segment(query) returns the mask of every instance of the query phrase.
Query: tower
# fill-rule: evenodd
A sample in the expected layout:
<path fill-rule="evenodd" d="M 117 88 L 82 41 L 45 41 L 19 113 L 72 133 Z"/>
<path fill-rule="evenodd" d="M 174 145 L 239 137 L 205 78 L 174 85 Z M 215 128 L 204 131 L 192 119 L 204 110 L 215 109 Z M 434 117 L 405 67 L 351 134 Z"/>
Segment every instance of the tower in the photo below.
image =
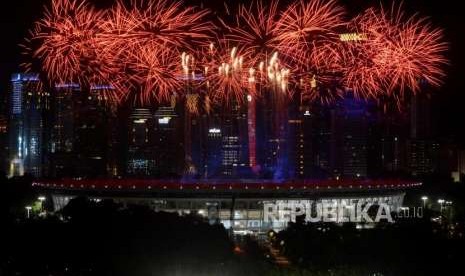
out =
<path fill-rule="evenodd" d="M 46 142 L 47 113 L 50 109 L 50 94 L 44 91 L 38 75 L 36 74 L 13 74 L 11 79 L 12 89 L 9 102 L 10 111 L 9 130 L 10 134 L 9 141 L 9 176 L 20 176 L 24 174 L 29 174 L 35 177 L 41 177 L 45 174 Z"/>

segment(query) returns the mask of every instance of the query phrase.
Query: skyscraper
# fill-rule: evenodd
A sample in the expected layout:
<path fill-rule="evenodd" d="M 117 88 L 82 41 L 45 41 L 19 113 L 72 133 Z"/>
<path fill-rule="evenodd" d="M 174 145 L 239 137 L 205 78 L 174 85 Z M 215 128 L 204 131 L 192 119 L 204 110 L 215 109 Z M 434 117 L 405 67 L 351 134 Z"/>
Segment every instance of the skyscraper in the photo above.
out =
<path fill-rule="evenodd" d="M 154 116 L 155 122 L 154 120 L 155 131 L 154 133 L 155 153 L 156 174 L 161 177 L 166 177 L 170 178 L 182 175 L 184 166 L 183 157 L 183 151 L 182 146 L 183 142 L 182 135 L 182 123 L 177 114 L 174 107 L 168 107 L 160 106 Z"/>
<path fill-rule="evenodd" d="M 7 98 L 8 94 L 2 92 L 0 95 L 0 173 L 7 173 L 8 163 L 8 136 L 8 123 Z"/>
<path fill-rule="evenodd" d="M 2 173 L 6 173 L 7 168 L 8 152 L 8 121 L 6 117 L 2 113 L 0 116 L 0 172 Z"/>
<path fill-rule="evenodd" d="M 291 105 L 287 139 L 288 143 L 288 174 L 290 178 L 306 178 L 315 177 L 314 170 L 314 138 L 316 129 L 314 124 L 314 120 L 316 116 L 313 112 L 311 112 L 309 106 L 302 105 L 300 103 Z"/>
<path fill-rule="evenodd" d="M 249 156 L 248 147 L 249 131 L 247 115 L 248 113 L 246 104 L 236 103 L 232 103 L 230 107 L 226 110 L 223 110 L 222 117 L 222 127 L 221 131 L 222 137 L 222 157 L 221 155 L 222 173 L 222 177 L 245 177 L 250 175 L 251 169 L 249 165 Z"/>
<path fill-rule="evenodd" d="M 221 125 L 218 118 L 212 117 L 214 118 L 210 118 L 210 122 L 208 132 L 207 140 L 206 161 L 206 165 L 205 174 L 207 178 L 214 178 L 218 177 L 221 171 L 222 143 L 223 138 L 222 137 L 222 132 Z"/>
<path fill-rule="evenodd" d="M 256 139 L 263 142 L 256 146 L 257 158 L 261 168 L 262 177 L 274 179 L 282 179 L 287 177 L 288 167 L 288 155 L 287 144 L 289 116 L 288 111 L 288 101 L 285 95 L 278 89 L 272 89 L 267 91 L 259 103 L 257 101 L 257 126 L 258 124 Z"/>
<path fill-rule="evenodd" d="M 413 176 L 420 176 L 433 173 L 437 171 L 440 148 L 438 142 L 433 139 L 432 134 L 433 130 L 432 113 L 432 102 L 430 97 L 423 95 L 412 95 L 410 109 L 410 139 L 408 145 L 408 155 L 409 170 Z"/>
<path fill-rule="evenodd" d="M 116 107 L 106 95 L 113 88 L 104 85 L 91 86 L 76 97 L 74 115 L 75 113 L 74 124 L 74 154 L 76 162 L 73 166 L 77 176 L 94 177 L 115 176 L 113 167 L 108 165 L 117 160 L 111 153 L 115 144 L 113 140 L 113 130 L 116 120 L 115 115 Z"/>
<path fill-rule="evenodd" d="M 155 144 L 154 137 L 155 121 L 154 116 L 149 109 L 141 108 L 135 108 L 129 118 L 129 133 L 127 174 L 131 176 L 145 177 L 154 175 L 156 171 Z M 159 118 L 162 120 L 167 120 L 163 118 Z"/>
<path fill-rule="evenodd" d="M 95 108 L 97 113 L 102 119 L 100 127 L 103 131 L 104 138 L 103 143 L 101 146 L 105 169 L 106 175 L 110 177 L 114 177 L 121 176 L 124 172 L 124 160 L 122 152 L 123 147 L 120 134 L 121 126 L 118 116 L 118 107 L 117 105 L 111 96 L 115 88 L 110 85 L 92 85 L 90 88 L 90 96 L 92 100 L 92 104 Z"/>
<path fill-rule="evenodd" d="M 355 99 L 347 98 L 340 102 L 331 113 L 331 148 L 330 165 L 333 175 L 351 178 L 367 177 L 367 159 L 368 137 L 368 121 L 367 116 L 366 103 Z"/>
<path fill-rule="evenodd" d="M 39 178 L 44 175 L 45 166 L 46 138 L 46 121 L 47 112 L 50 108 L 50 94 L 42 89 L 41 83 L 37 74 L 21 74 L 13 74 L 11 80 L 12 88 L 9 101 L 10 110 L 9 131 L 10 135 L 9 140 L 9 176 L 19 176 L 27 173 Z"/>
<path fill-rule="evenodd" d="M 68 176 L 73 175 L 73 164 L 75 160 L 74 152 L 75 140 L 75 118 L 76 114 L 79 110 L 79 99 L 81 91 L 79 84 L 64 84 L 56 85 L 52 95 L 52 115 L 50 147 L 50 173 L 52 177 Z"/>

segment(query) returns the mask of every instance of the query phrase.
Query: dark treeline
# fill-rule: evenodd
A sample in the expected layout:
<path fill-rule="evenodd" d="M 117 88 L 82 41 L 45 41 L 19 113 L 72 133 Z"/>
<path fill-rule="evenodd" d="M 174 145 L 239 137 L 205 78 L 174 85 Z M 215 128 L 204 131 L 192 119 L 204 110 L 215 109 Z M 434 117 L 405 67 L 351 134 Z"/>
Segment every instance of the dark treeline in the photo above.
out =
<path fill-rule="evenodd" d="M 2 179 L 2 200 L 0 205 L 1 223 L 0 248 L 0 276 L 11 275 L 35 276 L 56 275 L 96 275 L 100 276 L 113 275 L 149 276 L 154 275 L 297 275 L 303 276 L 318 275 L 447 275 L 460 270 L 465 251 L 463 220 L 460 215 L 455 215 L 455 221 L 432 221 L 432 217 L 438 217 L 438 212 L 430 209 L 423 219 L 405 219 L 393 224 L 386 224 L 374 229 L 358 230 L 351 223 L 340 226 L 333 224 L 307 224 L 301 218 L 295 223 L 290 223 L 289 227 L 271 238 L 272 243 L 292 264 L 286 269 L 274 265 L 266 246 L 260 246 L 252 237 L 233 241 L 228 232 L 222 225 L 211 225 L 204 219 L 196 215 L 179 216 L 172 213 L 156 212 L 145 206 L 122 206 L 110 200 L 97 202 L 84 198 L 77 198 L 61 211 L 43 218 L 34 214 L 31 219 L 26 219 L 24 206 L 37 199 L 40 194 L 32 189 L 28 179 Z M 461 189 L 454 189 L 457 198 Z"/>
<path fill-rule="evenodd" d="M 1 248 L 2 260 L 6 261 L 7 273 L 19 272 L 19 275 L 184 275 L 192 275 L 222 271 L 229 267 L 234 258 L 233 246 L 225 229 L 219 225 L 210 225 L 201 218 L 194 216 L 180 217 L 176 214 L 156 213 L 146 207 L 134 206 L 122 209 L 110 201 L 95 203 L 83 198 L 79 198 L 72 201 L 61 213 L 64 220 L 52 217 L 11 224 L 2 235 Z"/>
<path fill-rule="evenodd" d="M 334 224 L 324 224 L 306 223 L 301 220 L 290 224 L 286 230 L 278 233 L 274 239 L 274 243 L 291 261 L 302 269 L 306 269 L 316 275 L 322 271 L 332 272 L 336 275 L 451 275 L 462 266 L 461 261 L 465 255 L 463 251 L 465 244 L 463 237 L 451 237 L 449 229 L 450 225 L 433 224 L 428 218 L 414 220 L 410 219 L 372 229 L 358 230 L 351 224 L 347 224 L 341 227 Z M 339 274 L 335 271 L 345 271 Z"/>

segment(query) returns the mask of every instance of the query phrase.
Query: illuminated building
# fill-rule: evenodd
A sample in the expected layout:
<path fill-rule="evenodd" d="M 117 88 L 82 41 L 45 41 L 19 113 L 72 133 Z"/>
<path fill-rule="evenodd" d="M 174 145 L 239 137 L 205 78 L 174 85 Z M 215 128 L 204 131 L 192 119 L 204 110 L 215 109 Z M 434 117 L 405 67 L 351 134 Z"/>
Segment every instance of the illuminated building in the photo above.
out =
<path fill-rule="evenodd" d="M 303 139 L 306 133 L 304 132 L 302 124 L 303 124 L 303 117 L 300 113 L 300 104 L 294 104 L 291 101 L 289 109 L 288 132 L 287 138 L 288 146 L 288 168 L 287 166 L 288 172 L 287 173 L 289 178 L 297 178 L 301 175 L 300 173 L 304 171 L 305 167 L 303 155 L 304 147 L 304 141 Z M 305 131 L 310 133 L 310 128 Z"/>
<path fill-rule="evenodd" d="M 432 103 L 430 98 L 420 95 L 414 95 L 411 97 L 410 114 L 410 140 L 408 144 L 408 160 L 409 170 L 413 176 L 420 176 L 434 173 L 434 172 L 438 171 L 438 162 L 440 150 L 440 144 L 432 138 L 433 129 L 432 120 Z"/>
<path fill-rule="evenodd" d="M 23 74 L 13 74 L 11 80 L 12 88 L 9 101 L 10 111 L 9 134 L 9 176 L 20 176 L 26 173 L 36 177 L 40 177 L 44 175 L 45 168 L 46 138 L 46 118 L 47 112 L 50 108 L 50 94 L 42 89 L 41 83 L 37 74 Z"/>
<path fill-rule="evenodd" d="M 271 179 L 282 179 L 287 177 L 288 166 L 287 162 L 288 154 L 287 148 L 288 122 L 288 102 L 283 93 L 279 91 L 268 91 L 260 102 L 257 102 L 257 125 L 259 125 L 256 133 L 257 141 L 263 141 L 257 144 L 257 156 L 261 169 L 261 175 L 266 178 Z"/>
<path fill-rule="evenodd" d="M 440 150 L 439 144 L 434 142 L 430 140 L 411 140 L 408 146 L 409 154 L 409 159 L 410 171 L 413 176 L 422 176 L 434 173 L 437 169 L 437 162 Z"/>
<path fill-rule="evenodd" d="M 206 170 L 205 174 L 207 178 L 214 178 L 218 177 L 221 170 L 222 143 L 223 138 L 222 137 L 222 131 L 219 124 L 210 123 L 210 127 L 208 131 L 207 146 L 207 159 Z"/>
<path fill-rule="evenodd" d="M 302 180 L 282 181 L 250 180 L 246 181 L 218 180 L 211 181 L 206 180 L 185 182 L 145 179 L 89 179 L 79 180 L 66 179 L 62 180 L 45 180 L 32 184 L 50 192 L 55 210 L 60 210 L 78 195 L 89 191 L 96 194 L 91 198 L 99 200 L 110 199 L 125 205 L 134 203 L 146 205 L 158 211 L 171 212 L 181 214 L 196 214 L 207 218 L 214 223 L 220 222 L 226 228 L 238 233 L 259 234 L 264 234 L 271 230 L 279 231 L 287 227 L 287 221 L 277 220 L 271 223 L 264 220 L 264 204 L 270 203 L 283 204 L 303 203 L 311 201 L 318 203 L 323 201 L 345 205 L 353 203 L 368 204 L 386 203 L 393 212 L 397 212 L 402 205 L 406 190 L 421 186 L 421 183 L 413 181 L 387 180 Z"/>
<path fill-rule="evenodd" d="M 155 113 L 154 118 L 155 133 L 154 131 L 155 152 L 156 174 L 161 177 L 176 177 L 182 175 L 183 171 L 183 153 L 182 146 L 183 142 L 182 135 L 182 123 L 180 120 L 173 107 L 165 107 L 161 106 Z"/>
<path fill-rule="evenodd" d="M 0 172 L 6 172 L 7 168 L 7 165 L 6 161 L 8 160 L 8 121 L 6 117 L 1 114 L 0 117 Z"/>
<path fill-rule="evenodd" d="M 367 177 L 367 148 L 368 124 L 366 115 L 366 111 L 363 106 L 356 105 L 347 108 L 343 121 L 343 130 L 344 132 L 343 137 L 344 141 L 343 150 L 343 175 L 351 177 Z"/>
<path fill-rule="evenodd" d="M 247 98 L 248 106 L 247 110 L 248 110 L 247 118 L 248 122 L 247 121 L 248 129 L 248 140 L 249 160 L 249 164 L 253 172 L 256 174 L 259 172 L 259 167 L 257 159 L 257 139 L 256 134 L 257 128 L 256 123 L 257 125 L 256 110 L 256 99 L 248 94 Z"/>
<path fill-rule="evenodd" d="M 129 118 L 129 132 L 127 173 L 128 175 L 142 177 L 151 176 L 156 173 L 156 164 L 154 136 L 155 124 L 155 118 L 149 109 L 141 108 L 135 108 Z M 159 118 L 163 124 L 168 120 L 164 118 Z"/>
<path fill-rule="evenodd" d="M 55 90 L 53 91 L 52 106 L 52 116 L 50 150 L 50 172 L 53 177 L 58 177 L 73 174 L 73 165 L 75 158 L 74 154 L 75 134 L 75 115 L 78 110 L 78 103 L 79 95 L 81 92 L 80 86 L 76 84 L 61 84 L 55 86 Z"/>
<path fill-rule="evenodd" d="M 223 118 L 222 123 L 222 136 L 221 159 L 222 170 L 221 175 L 224 177 L 245 177 L 250 174 L 248 147 L 248 142 L 249 132 L 247 114 L 247 105 L 236 104 L 232 104 L 231 107 L 222 114 Z"/>
<path fill-rule="evenodd" d="M 8 104 L 7 106 L 8 98 L 8 93 L 1 93 L 0 96 L 0 173 L 7 173 L 8 167 L 8 162 L 9 158 L 8 153 L 8 115 L 7 117 L 8 111 Z"/>
<path fill-rule="evenodd" d="M 457 172 L 455 172 L 456 176 L 454 180 L 455 180 L 458 182 L 463 180 L 465 176 L 465 150 L 458 150 L 457 155 Z"/>
<path fill-rule="evenodd" d="M 335 109 L 331 111 L 331 142 L 330 149 L 331 153 L 330 160 L 330 165 L 333 176 L 340 176 L 350 178 L 367 177 L 367 160 L 368 138 L 368 120 L 367 116 L 366 103 L 353 99 L 344 99 Z"/>
<path fill-rule="evenodd" d="M 314 123 L 315 115 L 310 111 L 308 107 L 299 104 L 297 105 L 291 105 L 291 109 L 288 130 L 289 128 L 288 137 L 288 175 L 290 179 L 299 178 L 306 178 L 315 177 L 313 172 L 314 166 L 314 132 L 317 130 Z"/>
<path fill-rule="evenodd" d="M 113 148 L 116 144 L 114 133 L 117 121 L 116 118 L 116 107 L 105 95 L 112 88 L 104 85 L 91 86 L 88 91 L 83 91 L 76 100 L 75 120 L 74 131 L 75 140 L 73 146 L 75 151 L 74 154 L 76 162 L 73 166 L 75 170 L 75 175 L 82 177 L 95 177 L 116 176 L 120 174 L 112 163 L 122 159 L 113 154 L 115 152 Z"/>
<path fill-rule="evenodd" d="M 190 135 L 191 143 L 190 147 L 191 151 L 191 162 L 193 170 L 190 171 L 190 176 L 201 177 L 205 177 L 207 173 L 208 137 L 209 122 L 210 120 L 209 115 L 202 113 L 191 117 L 191 126 Z"/>
<path fill-rule="evenodd" d="M 117 111 L 117 105 L 110 96 L 114 91 L 114 87 L 107 85 L 93 85 L 90 89 L 90 97 L 92 98 L 93 104 L 96 108 L 98 112 L 103 119 L 101 127 L 104 131 L 105 143 L 102 147 L 103 151 L 102 152 L 106 174 L 107 176 L 112 177 L 121 176 L 125 170 L 123 148 L 120 135 L 120 124 Z"/>

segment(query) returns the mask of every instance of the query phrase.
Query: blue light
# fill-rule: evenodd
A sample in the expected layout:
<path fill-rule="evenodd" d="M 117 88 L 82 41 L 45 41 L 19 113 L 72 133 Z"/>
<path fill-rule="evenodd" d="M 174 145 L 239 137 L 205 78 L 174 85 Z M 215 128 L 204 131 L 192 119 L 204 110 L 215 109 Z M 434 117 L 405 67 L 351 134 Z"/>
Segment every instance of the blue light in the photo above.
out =
<path fill-rule="evenodd" d="M 61 89 L 72 88 L 79 89 L 80 87 L 80 85 L 79 84 L 71 83 L 65 83 L 63 84 L 56 84 L 55 87 L 56 89 L 60 89 L 61 87 Z"/>
<path fill-rule="evenodd" d="M 93 90 L 113 90 L 115 89 L 114 86 L 110 85 L 92 85 L 90 89 Z"/>
<path fill-rule="evenodd" d="M 12 74 L 11 80 L 12 82 L 27 81 L 39 81 L 39 74 L 33 73 L 14 73 L 16 74 Z"/>

